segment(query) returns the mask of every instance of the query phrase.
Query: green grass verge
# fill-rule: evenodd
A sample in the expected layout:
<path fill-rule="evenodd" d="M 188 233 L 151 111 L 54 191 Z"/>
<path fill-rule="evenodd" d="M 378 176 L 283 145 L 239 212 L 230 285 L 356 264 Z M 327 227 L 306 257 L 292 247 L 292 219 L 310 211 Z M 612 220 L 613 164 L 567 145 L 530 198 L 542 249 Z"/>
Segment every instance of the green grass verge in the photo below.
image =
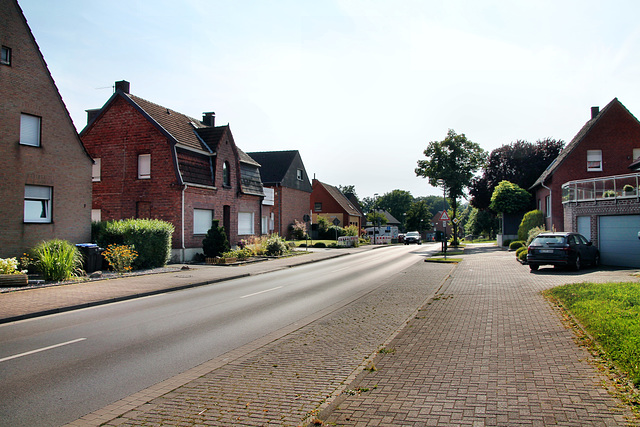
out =
<path fill-rule="evenodd" d="M 425 261 L 426 262 L 449 263 L 458 263 L 462 261 L 462 258 L 453 258 L 447 257 L 446 259 L 444 258 L 426 258 Z"/>
<path fill-rule="evenodd" d="M 609 360 L 623 372 L 636 387 L 640 387 L 640 283 L 630 283 L 605 283 L 601 284 L 587 283 L 570 284 L 554 288 L 545 292 L 545 295 L 560 302 L 585 329 L 593 338 L 604 353 L 604 357 Z"/>

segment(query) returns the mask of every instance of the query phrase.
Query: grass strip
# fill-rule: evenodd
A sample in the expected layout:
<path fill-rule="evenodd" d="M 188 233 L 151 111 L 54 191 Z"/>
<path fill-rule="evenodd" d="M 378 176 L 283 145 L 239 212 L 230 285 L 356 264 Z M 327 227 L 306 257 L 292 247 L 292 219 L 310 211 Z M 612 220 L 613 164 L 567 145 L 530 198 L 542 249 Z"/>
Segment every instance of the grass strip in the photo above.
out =
<path fill-rule="evenodd" d="M 559 301 L 562 305 L 581 325 L 591 337 L 595 340 L 605 359 L 613 363 L 618 370 L 622 372 L 635 387 L 635 405 L 639 403 L 637 389 L 640 385 L 640 283 L 628 282 L 624 283 L 582 283 L 570 284 L 558 287 L 545 291 L 545 295 L 553 300 Z"/>

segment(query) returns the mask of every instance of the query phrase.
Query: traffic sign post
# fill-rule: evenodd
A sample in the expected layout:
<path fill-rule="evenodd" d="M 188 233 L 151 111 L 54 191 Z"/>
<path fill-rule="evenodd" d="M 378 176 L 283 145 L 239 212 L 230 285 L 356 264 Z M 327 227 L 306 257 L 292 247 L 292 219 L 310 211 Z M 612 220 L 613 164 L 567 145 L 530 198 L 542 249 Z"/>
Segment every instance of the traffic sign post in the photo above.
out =
<path fill-rule="evenodd" d="M 443 223 L 444 231 L 444 235 L 442 245 L 442 251 L 444 255 L 444 259 L 446 259 L 447 245 L 447 235 L 446 233 L 447 221 L 451 221 L 449 216 L 446 211 L 442 211 L 442 214 L 440 215 L 440 219 Z"/>

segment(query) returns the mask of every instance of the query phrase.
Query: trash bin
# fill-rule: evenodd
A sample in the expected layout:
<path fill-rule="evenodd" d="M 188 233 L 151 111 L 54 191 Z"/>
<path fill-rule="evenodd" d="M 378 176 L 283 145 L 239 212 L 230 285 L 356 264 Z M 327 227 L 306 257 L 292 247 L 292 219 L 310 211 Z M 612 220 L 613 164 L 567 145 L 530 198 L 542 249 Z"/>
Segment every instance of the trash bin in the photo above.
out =
<path fill-rule="evenodd" d="M 83 257 L 83 263 L 84 269 L 87 273 L 91 273 L 95 271 L 101 270 L 102 266 L 102 258 L 101 254 L 102 250 L 95 244 L 91 243 L 84 243 L 76 245 Z"/>

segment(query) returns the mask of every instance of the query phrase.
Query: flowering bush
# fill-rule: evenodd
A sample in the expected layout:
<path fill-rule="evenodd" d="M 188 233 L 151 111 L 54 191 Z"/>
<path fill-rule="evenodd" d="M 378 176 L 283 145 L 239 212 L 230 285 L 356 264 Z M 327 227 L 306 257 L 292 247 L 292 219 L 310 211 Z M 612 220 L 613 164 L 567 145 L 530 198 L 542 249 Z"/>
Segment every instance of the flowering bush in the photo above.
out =
<path fill-rule="evenodd" d="M 134 260 L 138 257 L 138 253 L 131 247 L 126 245 L 120 245 L 110 244 L 103 253 L 103 255 L 109 264 L 117 273 L 122 274 L 131 271 Z"/>
<path fill-rule="evenodd" d="M 276 234 L 272 234 L 266 239 L 264 247 L 265 249 L 265 253 L 270 256 L 279 256 L 289 252 L 289 248 L 286 243 L 286 242 L 283 238 Z"/>
<path fill-rule="evenodd" d="M 4 259 L 0 258 L 0 274 L 18 274 L 22 273 L 18 270 L 18 262 L 16 258 L 14 257 L 15 258 L 10 258 Z"/>

